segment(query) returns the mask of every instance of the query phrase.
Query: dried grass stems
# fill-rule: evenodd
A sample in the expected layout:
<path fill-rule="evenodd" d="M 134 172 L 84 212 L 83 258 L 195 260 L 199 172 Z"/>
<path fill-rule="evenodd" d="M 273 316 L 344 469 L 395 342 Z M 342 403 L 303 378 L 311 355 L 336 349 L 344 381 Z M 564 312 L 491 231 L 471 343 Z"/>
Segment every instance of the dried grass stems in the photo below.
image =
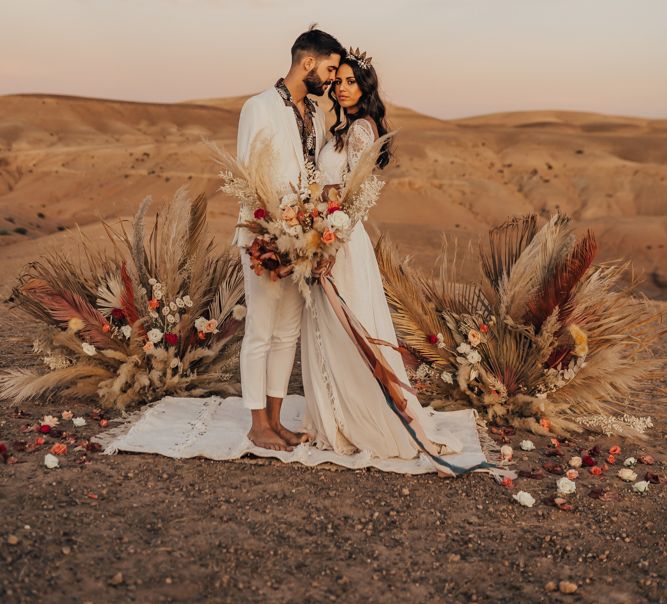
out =
<path fill-rule="evenodd" d="M 641 411 L 646 382 L 661 376 L 665 360 L 652 354 L 652 347 L 666 331 L 661 311 L 654 309 L 647 298 L 636 294 L 637 281 L 632 277 L 630 285 L 622 289 L 619 281 L 631 269 L 629 262 L 592 263 L 598 246 L 591 231 L 578 240 L 567 216 L 557 213 L 539 229 L 535 215 L 514 218 L 490 231 L 487 243 L 476 252 L 479 276 L 463 275 L 457 243 L 445 241 L 437 275 L 426 278 L 401 257 L 385 237 L 378 241 L 376 252 L 398 335 L 413 357 L 412 380 L 426 398 L 435 399 L 434 406 L 470 403 L 492 421 L 527 429 L 535 433 L 561 435 L 612 426 L 615 432 L 644 439 L 643 431 L 650 425 L 650 418 L 633 418 L 632 413 Z M 625 417 L 624 421 L 600 421 L 611 417 Z M 470 246 L 464 253 L 475 254 Z"/>
<path fill-rule="evenodd" d="M 167 396 L 199 396 L 238 393 L 237 364 L 240 341 L 239 329 L 245 316 L 242 273 L 237 251 L 229 249 L 216 254 L 212 238 L 207 234 L 206 199 L 202 194 L 191 201 L 183 187 L 155 218 L 154 226 L 146 237 L 144 220 L 152 199 L 146 198 L 140 205 L 130 231 L 102 223 L 113 245 L 111 252 L 97 251 L 80 232 L 80 253 L 71 257 L 55 250 L 25 267 L 13 291 L 14 308 L 36 320 L 43 327 L 32 348 L 50 371 L 43 373 L 21 369 L 6 370 L 0 376 L 1 398 L 15 402 L 57 395 L 77 399 L 97 399 L 103 406 L 120 408 L 152 401 Z"/>

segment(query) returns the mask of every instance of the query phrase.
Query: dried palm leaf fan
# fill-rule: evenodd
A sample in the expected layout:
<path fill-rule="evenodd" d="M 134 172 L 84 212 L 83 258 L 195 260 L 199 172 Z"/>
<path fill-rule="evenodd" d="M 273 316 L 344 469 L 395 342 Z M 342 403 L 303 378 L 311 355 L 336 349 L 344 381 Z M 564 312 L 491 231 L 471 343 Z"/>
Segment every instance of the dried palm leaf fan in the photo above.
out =
<path fill-rule="evenodd" d="M 198 396 L 239 392 L 236 371 L 240 339 L 238 331 L 244 318 L 242 274 L 237 252 L 228 250 L 216 255 L 212 240 L 207 233 L 205 195 L 200 195 L 190 202 L 185 189 L 180 189 L 156 219 L 147 241 L 144 232 L 145 214 L 152 200 L 148 197 L 140 204 L 130 235 L 122 225 L 119 233 L 104 222 L 107 234 L 113 243 L 113 253 L 95 252 L 82 234 L 80 261 L 76 261 L 54 251 L 27 266 L 13 291 L 14 306 L 38 321 L 44 329 L 34 344 L 34 351 L 51 371 L 45 373 L 16 369 L 0 373 L 0 391 L 3 399 L 16 402 L 57 395 L 82 399 L 97 398 L 103 406 L 123 408 L 129 405 L 149 402 L 167 396 Z"/>
<path fill-rule="evenodd" d="M 567 217 L 558 213 L 538 230 L 535 214 L 512 219 L 489 232 L 488 247 L 479 249 L 480 282 L 466 283 L 446 239 L 438 276 L 427 280 L 403 260 L 385 238 L 378 241 L 376 252 L 397 332 L 415 362 L 410 378 L 426 398 L 471 404 L 495 423 L 527 428 L 535 433 L 563 435 L 599 425 L 597 418 L 611 417 L 640 409 L 642 384 L 656 376 L 664 360 L 651 357 L 650 348 L 666 331 L 660 312 L 652 311 L 647 299 L 632 295 L 636 284 L 622 291 L 617 285 L 630 263 L 592 264 L 598 246 L 590 230 L 578 242 Z M 642 437 L 642 422 L 615 422 L 615 428 L 628 436 Z"/>

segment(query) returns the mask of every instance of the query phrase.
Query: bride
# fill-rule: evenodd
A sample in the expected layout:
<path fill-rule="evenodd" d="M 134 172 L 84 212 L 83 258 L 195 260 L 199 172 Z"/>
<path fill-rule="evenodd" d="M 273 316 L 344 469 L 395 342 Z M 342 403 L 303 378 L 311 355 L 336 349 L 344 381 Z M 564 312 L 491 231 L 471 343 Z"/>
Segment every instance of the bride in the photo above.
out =
<path fill-rule="evenodd" d="M 321 287 L 313 287 L 312 308 L 304 307 L 302 322 L 301 358 L 306 408 L 304 427 L 316 447 L 344 454 L 363 452 L 373 457 L 410 459 L 419 455 L 419 448 L 398 416 L 391 410 L 379 385 L 349 335 L 342 326 Z M 378 77 L 369 59 L 357 51 L 349 53 L 339 66 L 334 83 L 329 92 L 337 119 L 331 129 L 332 137 L 319 153 L 318 166 L 324 185 L 338 185 L 356 164 L 365 150 L 379 137 L 386 133 L 385 108 L 378 92 Z M 357 222 L 349 241 L 339 250 L 331 274 L 341 297 L 371 337 L 396 345 L 397 341 L 372 243 L 362 223 Z M 407 411 L 431 442 L 429 450 L 434 454 L 461 452 L 463 445 L 455 435 L 435 426 L 430 412 L 423 408 L 415 396 L 406 391 Z M 381 346 L 382 352 L 398 379 L 405 384 L 409 383 L 400 353 L 387 346 Z M 378 157 L 377 166 L 383 169 L 392 159 L 391 147 L 387 142 Z"/>

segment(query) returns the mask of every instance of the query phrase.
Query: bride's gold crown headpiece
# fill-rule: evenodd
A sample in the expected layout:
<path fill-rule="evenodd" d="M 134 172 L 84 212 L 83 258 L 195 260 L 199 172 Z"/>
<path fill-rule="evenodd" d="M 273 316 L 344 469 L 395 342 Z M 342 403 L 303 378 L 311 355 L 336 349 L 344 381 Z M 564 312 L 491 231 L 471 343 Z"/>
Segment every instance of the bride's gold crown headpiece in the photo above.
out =
<path fill-rule="evenodd" d="M 348 57 L 353 60 L 363 69 L 367 69 L 371 66 L 372 57 L 367 57 L 365 52 L 362 53 L 359 48 L 353 49 L 351 46 L 348 52 Z"/>

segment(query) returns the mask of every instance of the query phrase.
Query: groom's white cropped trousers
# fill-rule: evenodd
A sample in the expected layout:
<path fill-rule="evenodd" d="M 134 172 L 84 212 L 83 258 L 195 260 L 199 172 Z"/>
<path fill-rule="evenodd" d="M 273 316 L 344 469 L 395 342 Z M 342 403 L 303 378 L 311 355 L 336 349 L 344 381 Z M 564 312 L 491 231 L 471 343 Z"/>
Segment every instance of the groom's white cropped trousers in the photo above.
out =
<path fill-rule="evenodd" d="M 249 257 L 245 250 L 240 249 L 243 272 L 247 311 L 245 323 L 245 331 L 240 354 L 240 365 L 243 403 L 249 409 L 265 409 L 267 396 L 282 398 L 286 395 L 300 333 L 301 319 L 304 301 L 296 285 L 290 277 L 273 281 L 266 275 L 257 276 L 250 267 Z"/>

